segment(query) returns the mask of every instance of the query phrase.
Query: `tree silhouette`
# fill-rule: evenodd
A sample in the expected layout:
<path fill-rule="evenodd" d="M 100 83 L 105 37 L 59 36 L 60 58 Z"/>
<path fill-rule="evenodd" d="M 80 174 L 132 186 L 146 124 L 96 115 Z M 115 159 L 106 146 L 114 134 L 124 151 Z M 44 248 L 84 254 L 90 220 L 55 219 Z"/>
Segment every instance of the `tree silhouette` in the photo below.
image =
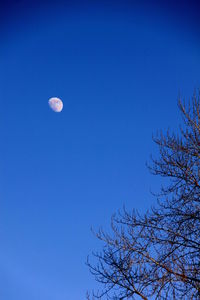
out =
<path fill-rule="evenodd" d="M 168 178 L 166 185 L 161 187 L 160 192 L 157 196 L 157 204 L 142 216 L 136 211 L 129 212 L 125 209 L 112 217 L 111 224 L 111 235 L 100 229 L 96 234 L 97 238 L 103 242 L 102 252 L 93 253 L 93 263 L 90 258 L 87 262 L 90 270 L 103 289 L 92 293 L 92 299 L 194 299 L 200 299 L 200 93 L 194 96 L 187 107 L 181 100 L 177 103 L 183 117 L 184 125 L 180 127 L 179 134 L 170 133 L 169 131 L 165 134 L 161 133 L 153 138 L 160 151 L 159 159 L 152 158 L 149 168 L 152 174 Z"/>

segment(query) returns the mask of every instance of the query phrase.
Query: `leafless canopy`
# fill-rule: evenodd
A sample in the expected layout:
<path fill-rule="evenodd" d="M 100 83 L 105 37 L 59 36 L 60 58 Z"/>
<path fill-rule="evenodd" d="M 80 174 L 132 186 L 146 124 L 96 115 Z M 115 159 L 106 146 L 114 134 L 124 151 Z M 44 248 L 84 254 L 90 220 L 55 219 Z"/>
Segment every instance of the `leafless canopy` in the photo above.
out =
<path fill-rule="evenodd" d="M 92 261 L 88 259 L 87 264 L 92 274 L 101 285 L 102 289 L 92 293 L 92 299 L 190 299 L 200 299 L 200 98 L 199 94 L 193 96 L 191 103 L 187 107 L 183 102 L 179 101 L 178 105 L 184 120 L 184 124 L 180 129 L 179 136 L 168 132 L 153 138 L 160 151 L 159 159 L 153 159 L 149 167 L 152 174 L 167 177 L 167 185 L 161 188 L 156 205 L 143 215 L 134 211 L 130 213 L 124 210 L 113 216 L 111 224 L 112 233 L 108 234 L 101 230 L 96 235 L 103 243 L 102 251 L 94 254 Z"/>

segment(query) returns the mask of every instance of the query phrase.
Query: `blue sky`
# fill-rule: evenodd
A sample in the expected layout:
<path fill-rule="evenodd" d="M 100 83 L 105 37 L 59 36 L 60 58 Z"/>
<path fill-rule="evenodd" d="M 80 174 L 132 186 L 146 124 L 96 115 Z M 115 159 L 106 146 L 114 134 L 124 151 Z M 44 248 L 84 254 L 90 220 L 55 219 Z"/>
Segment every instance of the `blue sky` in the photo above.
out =
<path fill-rule="evenodd" d="M 0 89 L 1 95 L 0 126 L 1 149 L 0 170 L 0 298 L 6 300 L 37 300 L 42 299 L 73 300 L 84 299 L 86 290 L 97 286 L 85 265 L 87 255 L 100 246 L 90 231 L 90 226 L 109 228 L 111 214 L 125 205 L 128 209 L 136 208 L 143 212 L 155 201 L 149 193 L 150 189 L 158 189 L 161 179 L 152 177 L 144 165 L 151 153 L 156 153 L 156 148 L 152 141 L 152 133 L 169 127 L 176 130 L 181 120 L 177 108 L 177 98 L 179 93 L 187 99 L 192 95 L 194 88 L 200 87 L 200 40 L 192 20 L 161 7 L 140 5 L 120 6 L 113 3 L 97 5 L 53 5 L 46 1 L 44 6 L 37 3 L 33 10 L 31 6 L 9 14 L 9 7 L 4 7 L 6 16 L 2 21 L 0 57 Z M 60 97 L 65 105 L 62 113 L 54 113 L 48 106 L 48 99 L 54 96 Z"/>

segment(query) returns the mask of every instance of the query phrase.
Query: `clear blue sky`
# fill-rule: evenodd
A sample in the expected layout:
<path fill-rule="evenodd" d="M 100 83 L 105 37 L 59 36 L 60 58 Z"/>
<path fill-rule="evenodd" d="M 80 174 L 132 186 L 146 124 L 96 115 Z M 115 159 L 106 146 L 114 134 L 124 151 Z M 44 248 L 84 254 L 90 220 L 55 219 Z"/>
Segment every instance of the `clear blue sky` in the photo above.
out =
<path fill-rule="evenodd" d="M 186 10 L 179 14 L 171 8 L 140 5 L 121 5 L 110 0 L 109 4 L 72 5 L 62 4 L 54 5 L 47 2 L 11 9 L 5 5 L 3 18 L 1 22 L 0 55 L 0 137 L 1 141 L 0 154 L 0 299 L 5 300 L 84 300 L 86 290 L 95 287 L 95 282 L 85 265 L 87 255 L 97 248 L 99 244 L 90 231 L 91 226 L 108 228 L 112 213 L 126 205 L 128 209 L 137 208 L 142 212 L 155 202 L 148 190 L 159 187 L 160 180 L 151 176 L 145 166 L 150 154 L 157 152 L 151 138 L 156 129 L 178 128 L 179 118 L 177 107 L 177 98 L 179 93 L 187 98 L 192 95 L 194 88 L 200 87 L 200 41 L 193 18 L 185 18 Z M 48 106 L 48 99 L 54 96 L 60 97 L 65 105 L 62 113 L 54 113 Z"/>

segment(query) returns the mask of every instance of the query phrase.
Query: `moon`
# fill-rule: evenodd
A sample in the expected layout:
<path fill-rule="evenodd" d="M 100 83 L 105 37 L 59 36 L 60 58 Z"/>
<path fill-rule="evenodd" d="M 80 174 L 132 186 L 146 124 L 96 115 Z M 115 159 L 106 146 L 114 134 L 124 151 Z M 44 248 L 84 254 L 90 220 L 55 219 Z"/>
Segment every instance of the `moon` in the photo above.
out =
<path fill-rule="evenodd" d="M 48 102 L 51 109 L 55 112 L 61 112 L 63 108 L 63 104 L 62 100 L 57 97 L 54 97 L 50 98 Z"/>

